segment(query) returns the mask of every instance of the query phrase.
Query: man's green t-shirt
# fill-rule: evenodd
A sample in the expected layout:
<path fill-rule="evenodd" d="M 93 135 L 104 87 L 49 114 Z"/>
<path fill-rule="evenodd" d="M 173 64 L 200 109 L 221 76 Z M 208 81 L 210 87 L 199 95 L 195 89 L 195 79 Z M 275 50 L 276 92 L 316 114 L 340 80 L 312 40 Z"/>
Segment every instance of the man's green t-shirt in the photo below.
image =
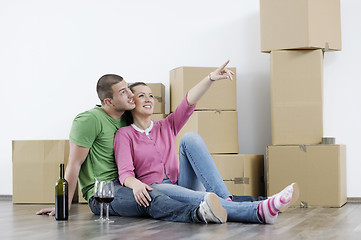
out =
<path fill-rule="evenodd" d="M 116 131 L 121 127 L 127 125 L 123 119 L 115 119 L 106 114 L 101 107 L 98 106 L 88 111 L 78 114 L 74 120 L 72 126 L 69 139 L 75 144 L 83 147 L 90 148 L 88 156 L 82 165 L 79 174 L 79 181 L 82 194 L 87 201 L 94 195 L 94 189 L 95 177 L 99 180 L 113 180 L 118 178 L 118 170 L 114 159 L 113 146 L 113 142 Z"/>

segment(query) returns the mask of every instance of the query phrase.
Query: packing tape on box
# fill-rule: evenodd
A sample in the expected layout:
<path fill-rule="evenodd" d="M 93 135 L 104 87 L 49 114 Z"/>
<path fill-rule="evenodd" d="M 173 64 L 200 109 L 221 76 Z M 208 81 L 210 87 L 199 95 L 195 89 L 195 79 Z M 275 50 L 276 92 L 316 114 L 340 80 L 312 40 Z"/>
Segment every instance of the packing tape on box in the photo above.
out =
<path fill-rule="evenodd" d="M 329 44 L 327 41 L 325 44 L 324 52 L 330 51 L 329 50 Z"/>
<path fill-rule="evenodd" d="M 157 101 L 161 103 L 163 101 L 162 98 L 163 97 L 154 96 L 154 97 Z"/>
<path fill-rule="evenodd" d="M 323 137 L 322 140 L 322 144 L 332 144 L 330 145 L 335 144 L 335 138 L 333 137 Z"/>
<path fill-rule="evenodd" d="M 308 203 L 304 201 L 301 201 L 300 204 L 300 208 L 308 208 Z"/>
<path fill-rule="evenodd" d="M 233 184 L 249 184 L 250 182 L 249 178 L 247 177 L 242 178 L 244 177 L 240 178 L 236 178 L 228 180 L 222 180 L 225 181 L 231 181 L 235 183 Z"/>
<path fill-rule="evenodd" d="M 299 145 L 299 147 L 302 151 L 307 152 L 306 145 Z"/>

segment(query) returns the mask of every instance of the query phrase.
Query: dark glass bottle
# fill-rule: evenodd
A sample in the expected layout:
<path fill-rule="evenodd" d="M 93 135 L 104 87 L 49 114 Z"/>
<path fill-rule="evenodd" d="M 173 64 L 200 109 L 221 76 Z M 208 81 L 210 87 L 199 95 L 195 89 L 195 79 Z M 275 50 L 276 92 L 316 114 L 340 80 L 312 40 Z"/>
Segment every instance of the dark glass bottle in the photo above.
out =
<path fill-rule="evenodd" d="M 64 164 L 60 164 L 60 177 L 56 183 L 55 188 L 55 216 L 56 220 L 68 220 L 68 183 L 64 178 Z"/>

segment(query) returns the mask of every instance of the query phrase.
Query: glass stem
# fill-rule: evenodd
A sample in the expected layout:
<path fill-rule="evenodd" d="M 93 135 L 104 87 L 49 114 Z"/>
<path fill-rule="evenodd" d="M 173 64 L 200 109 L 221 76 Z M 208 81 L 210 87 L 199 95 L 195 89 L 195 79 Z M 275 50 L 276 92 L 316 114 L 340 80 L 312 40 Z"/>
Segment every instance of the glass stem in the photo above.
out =
<path fill-rule="evenodd" d="M 106 220 L 109 220 L 109 204 L 106 204 L 106 209 L 107 207 L 106 212 Z"/>
<path fill-rule="evenodd" d="M 101 203 L 100 206 L 100 218 L 103 219 L 103 203 Z"/>

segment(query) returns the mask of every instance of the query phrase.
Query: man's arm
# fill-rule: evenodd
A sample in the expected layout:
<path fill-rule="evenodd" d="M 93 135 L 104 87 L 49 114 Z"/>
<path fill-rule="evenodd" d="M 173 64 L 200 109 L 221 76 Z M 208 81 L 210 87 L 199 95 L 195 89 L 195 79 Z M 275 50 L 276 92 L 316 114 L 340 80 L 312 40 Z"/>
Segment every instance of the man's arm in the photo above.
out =
<path fill-rule="evenodd" d="M 78 177 L 81 165 L 85 160 L 89 152 L 89 148 L 82 147 L 73 143 L 70 140 L 70 148 L 69 157 L 67 165 L 65 172 L 65 178 L 68 182 L 68 191 L 69 210 L 71 207 L 72 200 L 75 192 Z M 44 214 L 48 214 L 51 216 L 55 215 L 55 207 L 50 207 L 52 208 L 45 208 L 35 213 L 38 215 Z"/>

